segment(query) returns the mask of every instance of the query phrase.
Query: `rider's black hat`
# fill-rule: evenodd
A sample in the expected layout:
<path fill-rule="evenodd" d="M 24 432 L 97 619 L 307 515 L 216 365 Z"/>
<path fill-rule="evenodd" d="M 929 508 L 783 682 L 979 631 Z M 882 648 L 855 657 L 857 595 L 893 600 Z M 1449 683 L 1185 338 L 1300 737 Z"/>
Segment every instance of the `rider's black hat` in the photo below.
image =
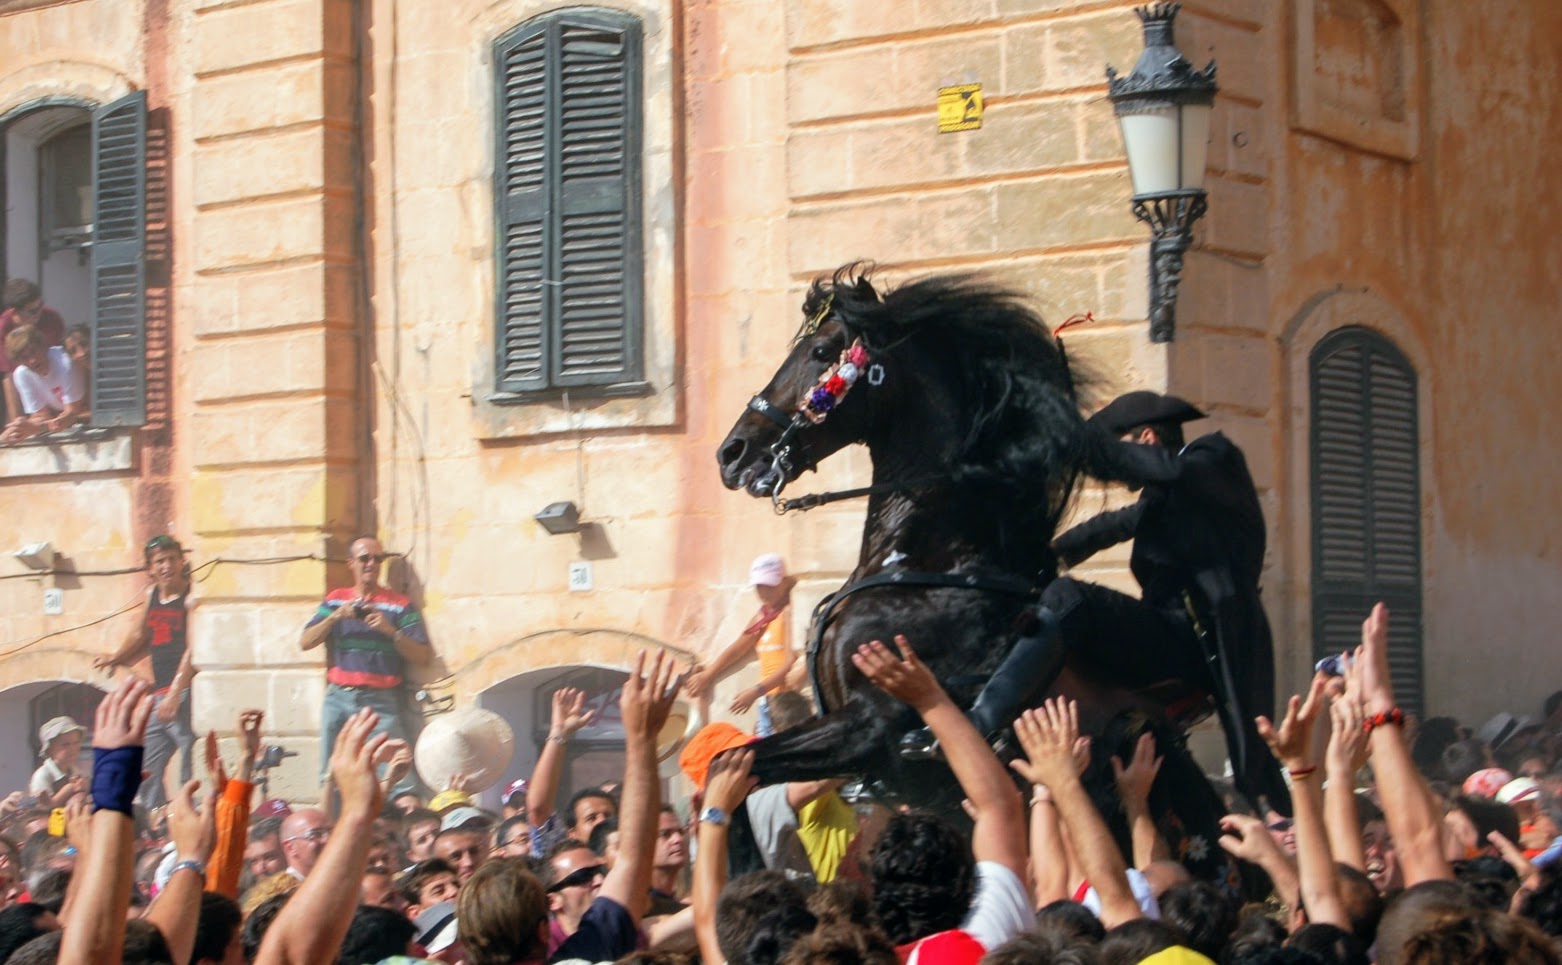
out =
<path fill-rule="evenodd" d="M 1090 423 L 1114 435 L 1120 435 L 1142 426 L 1156 424 L 1179 424 L 1205 418 L 1205 413 L 1181 398 L 1140 389 L 1120 396 L 1091 417 Z"/>

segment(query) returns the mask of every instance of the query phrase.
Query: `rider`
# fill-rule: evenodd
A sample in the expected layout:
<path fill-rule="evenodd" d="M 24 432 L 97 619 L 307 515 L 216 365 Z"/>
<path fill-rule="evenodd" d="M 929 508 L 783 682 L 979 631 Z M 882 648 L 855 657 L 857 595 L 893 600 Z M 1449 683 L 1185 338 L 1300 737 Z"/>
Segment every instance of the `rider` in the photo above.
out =
<path fill-rule="evenodd" d="M 996 734 L 1054 682 L 1068 654 L 1101 678 L 1140 688 L 1176 678 L 1215 696 L 1238 789 L 1256 804 L 1261 795 L 1273 806 L 1288 810 L 1289 797 L 1275 761 L 1256 732 L 1252 716 L 1273 713 L 1273 644 L 1258 590 L 1266 537 L 1262 510 L 1243 455 L 1222 433 L 1209 433 L 1184 446 L 1182 425 L 1205 415 L 1183 399 L 1138 390 L 1119 397 L 1089 420 L 1089 429 L 1121 441 L 1102 440 L 1099 474 L 1143 489 L 1137 503 L 1095 517 L 1058 536 L 1053 548 L 1070 567 L 1107 547 L 1133 539 L 1130 567 L 1142 589 L 1142 599 L 1064 576 L 1051 582 L 1042 594 L 1037 633 L 1020 639 L 975 700 L 969 716 L 984 734 Z M 909 733 L 902 744 L 902 755 L 914 758 L 937 754 L 926 730 Z"/>

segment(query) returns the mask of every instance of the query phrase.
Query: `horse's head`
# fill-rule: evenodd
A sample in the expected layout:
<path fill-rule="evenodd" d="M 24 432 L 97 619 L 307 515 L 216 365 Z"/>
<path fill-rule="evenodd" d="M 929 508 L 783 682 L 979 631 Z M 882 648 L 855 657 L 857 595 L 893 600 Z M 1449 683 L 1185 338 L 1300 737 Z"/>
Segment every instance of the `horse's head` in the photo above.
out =
<path fill-rule="evenodd" d="M 845 267 L 831 278 L 815 281 L 803 303 L 804 321 L 785 360 L 765 387 L 753 397 L 717 452 L 723 481 L 729 489 L 744 489 L 756 496 L 772 496 L 806 470 L 847 445 L 864 440 L 875 414 L 882 406 L 884 368 L 875 330 L 863 326 L 866 315 L 881 309 L 881 296 L 865 276 Z"/>

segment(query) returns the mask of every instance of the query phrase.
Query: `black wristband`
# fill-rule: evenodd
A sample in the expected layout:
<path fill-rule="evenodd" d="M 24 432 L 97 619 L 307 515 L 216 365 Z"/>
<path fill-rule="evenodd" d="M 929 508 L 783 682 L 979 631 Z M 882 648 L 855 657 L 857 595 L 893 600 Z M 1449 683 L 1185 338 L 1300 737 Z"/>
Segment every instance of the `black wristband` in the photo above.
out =
<path fill-rule="evenodd" d="M 94 812 L 107 809 L 133 817 L 134 800 L 141 784 L 144 749 L 141 745 L 108 749 L 94 748 L 95 758 L 91 784 Z"/>

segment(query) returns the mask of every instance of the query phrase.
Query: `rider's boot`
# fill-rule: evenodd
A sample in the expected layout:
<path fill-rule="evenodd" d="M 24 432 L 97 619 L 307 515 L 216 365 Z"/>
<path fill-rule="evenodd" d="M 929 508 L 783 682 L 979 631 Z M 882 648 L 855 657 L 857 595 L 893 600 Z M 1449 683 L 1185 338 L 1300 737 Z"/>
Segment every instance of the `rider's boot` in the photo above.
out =
<path fill-rule="evenodd" d="M 1064 663 L 1065 647 L 1060 637 L 1057 616 L 1044 606 L 1036 609 L 1038 624 L 1035 633 L 1019 639 L 979 694 L 967 716 L 980 733 L 992 742 L 1030 702 L 1035 695 L 1045 690 L 1056 678 Z M 943 758 L 937 742 L 927 727 L 911 731 L 902 737 L 899 750 L 902 758 L 908 760 L 938 760 Z"/>

